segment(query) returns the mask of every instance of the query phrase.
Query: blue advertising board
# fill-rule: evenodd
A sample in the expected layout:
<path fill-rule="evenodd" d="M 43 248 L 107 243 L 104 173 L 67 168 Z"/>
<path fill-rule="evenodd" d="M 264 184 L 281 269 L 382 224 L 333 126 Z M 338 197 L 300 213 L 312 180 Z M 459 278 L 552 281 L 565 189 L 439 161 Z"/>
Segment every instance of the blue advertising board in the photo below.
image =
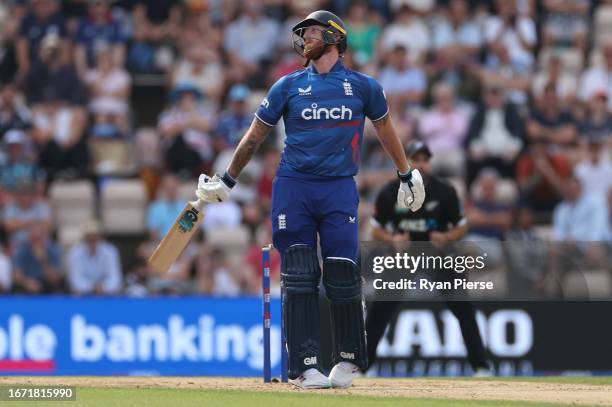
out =
<path fill-rule="evenodd" d="M 130 298 L 15 297 L 0 297 L 0 375 L 26 374 L 83 375 L 206 375 L 229 376 L 262 376 L 263 360 L 262 302 L 258 297 L 230 299 L 205 297 L 157 298 L 138 299 Z M 271 362 L 274 375 L 279 375 L 281 355 L 280 338 L 280 304 L 278 299 L 272 299 Z"/>
<path fill-rule="evenodd" d="M 0 297 L 0 375 L 112 375 L 263 376 L 263 349 L 262 304 L 260 298 L 162 297 L 144 299 L 91 297 L 8 297 Z M 482 303 L 476 303 L 479 328 L 496 372 L 501 375 L 558 374 L 565 371 L 609 374 L 612 364 L 612 355 L 609 351 L 612 335 L 608 318 L 612 311 L 612 302 L 568 303 Z M 443 304 L 406 303 L 390 330 L 395 334 L 385 336 L 378 347 L 378 363 L 373 366 L 373 372 L 383 376 L 459 375 L 470 374 L 465 349 L 457 321 Z M 274 297 L 271 306 L 271 363 L 273 376 L 280 376 L 280 301 Z M 329 326 L 322 324 L 322 366 L 329 368 L 331 351 Z M 598 335 L 584 335 L 587 331 Z"/>

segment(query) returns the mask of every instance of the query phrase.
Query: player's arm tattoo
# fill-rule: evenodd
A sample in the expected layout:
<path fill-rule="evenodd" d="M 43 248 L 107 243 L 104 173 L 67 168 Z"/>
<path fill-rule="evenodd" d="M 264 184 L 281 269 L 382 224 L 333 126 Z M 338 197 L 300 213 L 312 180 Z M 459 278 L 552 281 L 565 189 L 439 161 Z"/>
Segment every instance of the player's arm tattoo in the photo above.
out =
<path fill-rule="evenodd" d="M 258 148 L 267 136 L 272 128 L 255 117 L 252 122 L 250 127 L 238 145 L 235 151 L 228 169 L 230 176 L 237 178 L 238 176 L 251 159 Z"/>
<path fill-rule="evenodd" d="M 379 139 L 384 149 L 391 158 L 399 171 L 404 172 L 410 168 L 401 142 L 396 133 L 390 117 L 390 113 L 387 113 L 384 117 L 372 122 L 376 130 Z"/>

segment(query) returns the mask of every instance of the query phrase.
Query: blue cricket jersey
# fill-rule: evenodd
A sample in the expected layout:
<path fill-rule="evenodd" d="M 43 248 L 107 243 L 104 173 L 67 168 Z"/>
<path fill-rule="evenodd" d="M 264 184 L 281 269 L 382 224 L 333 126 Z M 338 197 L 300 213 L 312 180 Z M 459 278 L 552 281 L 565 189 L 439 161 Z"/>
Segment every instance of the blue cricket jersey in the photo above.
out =
<path fill-rule="evenodd" d="M 255 114 L 258 119 L 271 126 L 275 125 L 282 115 L 284 121 L 286 136 L 284 149 L 277 173 L 280 176 L 308 177 L 310 175 L 329 177 L 353 176 L 358 172 L 359 157 L 366 117 L 374 121 L 382 118 L 388 114 L 388 107 L 381 85 L 370 76 L 348 69 L 338 60 L 328 74 L 319 74 L 313 65 L 282 77 L 271 88 Z"/>

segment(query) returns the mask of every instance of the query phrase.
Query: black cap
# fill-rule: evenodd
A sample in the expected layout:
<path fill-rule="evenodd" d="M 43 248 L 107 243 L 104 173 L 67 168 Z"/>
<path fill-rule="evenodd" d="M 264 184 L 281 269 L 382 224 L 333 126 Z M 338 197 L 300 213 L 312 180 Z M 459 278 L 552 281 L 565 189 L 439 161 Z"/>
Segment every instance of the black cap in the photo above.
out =
<path fill-rule="evenodd" d="M 432 154 L 429 148 L 424 142 L 420 141 L 413 141 L 407 146 L 406 151 L 408 158 L 413 158 L 416 154 L 421 153 L 422 153 L 426 154 L 428 158 L 432 158 Z"/>

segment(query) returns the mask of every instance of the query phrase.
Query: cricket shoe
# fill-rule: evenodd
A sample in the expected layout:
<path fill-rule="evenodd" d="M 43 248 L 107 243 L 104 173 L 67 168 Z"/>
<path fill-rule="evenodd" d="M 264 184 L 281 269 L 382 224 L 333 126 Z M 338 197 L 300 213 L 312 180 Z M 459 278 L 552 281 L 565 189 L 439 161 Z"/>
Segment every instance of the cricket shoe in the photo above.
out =
<path fill-rule="evenodd" d="M 491 369 L 482 367 L 476 369 L 473 375 L 473 377 L 478 378 L 485 378 L 494 377 L 494 374 Z"/>
<path fill-rule="evenodd" d="M 331 384 L 332 388 L 346 388 L 350 387 L 354 378 L 360 376 L 360 371 L 358 367 L 354 364 L 349 362 L 340 362 L 332 368 L 329 376 L 329 380 Z"/>
<path fill-rule="evenodd" d="M 320 389 L 327 388 L 331 387 L 329 379 L 323 374 L 318 370 L 314 368 L 310 368 L 305 371 L 299 376 L 295 379 L 290 379 L 289 382 L 294 385 L 301 388 L 306 389 Z"/>

